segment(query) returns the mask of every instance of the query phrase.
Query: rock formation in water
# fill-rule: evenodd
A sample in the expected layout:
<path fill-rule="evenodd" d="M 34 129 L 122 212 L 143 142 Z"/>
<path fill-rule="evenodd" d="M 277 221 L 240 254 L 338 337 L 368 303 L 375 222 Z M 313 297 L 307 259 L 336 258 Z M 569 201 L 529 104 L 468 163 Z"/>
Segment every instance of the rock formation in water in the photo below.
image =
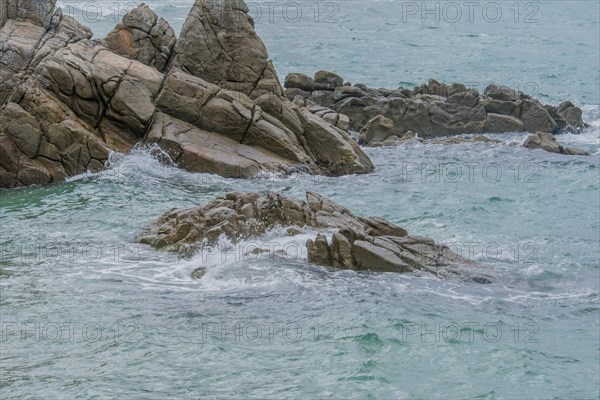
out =
<path fill-rule="evenodd" d="M 285 80 L 286 94 L 290 100 L 299 97 L 306 102 L 330 108 L 349 117 L 351 130 L 360 131 L 374 118 L 381 115 L 392 121 L 395 136 L 401 137 L 410 130 L 424 138 L 457 134 L 519 132 L 578 132 L 585 127 L 582 117 L 582 111 L 568 100 L 557 106 L 545 105 L 525 93 L 503 86 L 491 85 L 486 88 L 483 95 L 460 84 L 446 85 L 431 79 L 428 84 L 409 90 L 401 87 L 394 90 L 369 88 L 364 85 L 344 83 L 342 78 L 330 72 L 318 71 L 314 78 L 298 73 L 289 74 Z"/>
<path fill-rule="evenodd" d="M 413 131 L 406 132 L 402 137 L 396 135 L 394 127 L 393 121 L 381 115 L 377 115 L 364 126 L 359 133 L 359 144 L 370 147 L 378 147 L 395 146 L 404 143 L 413 141 L 430 144 L 455 144 L 471 142 L 500 143 L 500 141 L 490 138 L 484 135 L 473 135 L 467 138 L 460 137 L 438 138 L 425 139 L 416 135 Z"/>
<path fill-rule="evenodd" d="M 255 32 L 252 19 L 243 0 L 195 1 L 178 40 L 168 23 L 143 4 L 130 11 L 106 38 L 93 40 L 91 31 L 55 7 L 56 0 L 3 0 L 0 43 L 0 188 L 56 182 L 77 174 L 101 171 L 111 151 L 127 152 L 138 142 L 156 143 L 168 153 L 178 166 L 191 171 L 208 172 L 230 177 L 248 177 L 267 171 L 289 172 L 304 171 L 317 174 L 336 175 L 371 172 L 374 165 L 345 131 L 286 99 L 264 45 Z"/>
<path fill-rule="evenodd" d="M 578 155 L 589 156 L 590 154 L 582 150 L 575 148 L 571 148 L 565 147 L 559 144 L 556 139 L 555 136 L 549 133 L 537 132 L 537 133 L 530 135 L 525 141 L 523 145 L 528 148 L 533 149 L 540 149 L 544 150 L 548 152 L 557 153 L 568 155 Z"/>
<path fill-rule="evenodd" d="M 306 192 L 306 201 L 276 193 L 261 194 L 232 192 L 198 207 L 171 210 L 154 222 L 138 237 L 138 241 L 162 250 L 176 252 L 182 255 L 189 255 L 206 246 L 214 246 L 222 236 L 234 242 L 259 237 L 275 227 L 300 227 L 319 232 L 315 238 L 306 243 L 309 263 L 337 268 L 361 271 L 404 272 L 423 270 L 440 276 L 461 275 L 479 282 L 488 282 L 488 278 L 476 271 L 477 264 L 462 257 L 445 246 L 436 244 L 432 239 L 408 234 L 406 230 L 379 217 L 358 217 L 342 206 L 316 193 Z M 326 234 L 331 234 L 331 240 L 327 239 Z"/>

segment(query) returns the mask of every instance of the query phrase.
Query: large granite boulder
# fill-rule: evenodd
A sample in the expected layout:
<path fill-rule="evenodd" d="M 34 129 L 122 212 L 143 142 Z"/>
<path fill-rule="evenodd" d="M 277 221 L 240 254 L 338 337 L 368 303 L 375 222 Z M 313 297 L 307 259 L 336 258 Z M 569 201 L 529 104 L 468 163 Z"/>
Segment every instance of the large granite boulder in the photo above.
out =
<path fill-rule="evenodd" d="M 299 171 L 331 175 L 371 172 L 374 166 L 347 132 L 348 120 L 337 113 L 321 118 L 285 98 L 274 69 L 263 44 L 255 31 L 245 3 L 240 0 L 196 0 L 178 41 L 170 25 L 143 4 L 130 11 L 103 40 L 91 40 L 92 32 L 54 7 L 55 0 L 11 0 L 2 4 L 2 25 L 0 32 L 0 139 L 4 156 L 0 165 L 0 188 L 57 182 L 76 174 L 102 170 L 111 151 L 128 152 L 138 141 L 157 143 L 172 155 L 176 164 L 191 171 L 216 173 L 230 177 L 248 177 L 267 171 L 290 173 Z M 339 84 L 335 74 L 320 73 L 318 85 L 323 88 Z"/>
<path fill-rule="evenodd" d="M 294 73 L 288 75 L 285 80 L 286 94 L 290 100 L 298 96 L 303 99 L 335 110 L 349 117 L 351 130 L 358 131 L 376 116 L 381 115 L 393 121 L 396 132 L 400 136 L 409 131 L 417 132 L 423 138 L 451 135 L 476 133 L 533 132 L 539 131 L 556 133 L 565 132 L 579 132 L 586 126 L 582 119 L 582 110 L 567 101 L 557 106 L 545 105 L 530 96 L 505 86 L 489 85 L 482 94 L 457 83 L 447 85 L 432 79 L 428 83 L 409 90 L 401 87 L 393 90 L 369 88 L 361 84 L 350 86 L 340 84 L 341 78 L 327 86 L 317 86 L 317 80 L 302 74 Z"/>
<path fill-rule="evenodd" d="M 13 8 L 20 10 L 19 13 L 8 13 L 8 15 L 18 14 L 22 17 L 7 20 L 0 29 L 0 105 L 5 103 L 11 98 L 20 96 L 19 87 L 30 75 L 43 58 L 55 51 L 77 41 L 92 37 L 91 31 L 77 22 L 72 17 L 63 15 L 59 8 L 48 21 L 48 16 L 41 17 L 47 10 L 40 5 L 41 14 L 32 12 L 24 13 L 25 8 Z M 17 7 L 16 2 L 12 3 L 8 7 Z"/>
<path fill-rule="evenodd" d="M 190 255 L 206 246 L 215 246 L 222 236 L 235 243 L 247 239 L 259 237 L 276 227 L 294 227 L 312 232 L 317 231 L 317 236 L 306 243 L 308 262 L 330 267 L 360 271 L 403 272 L 422 270 L 441 276 L 462 275 L 479 282 L 490 282 L 486 276 L 475 271 L 476 264 L 460 256 L 444 245 L 437 245 L 432 239 L 411 235 L 404 229 L 381 218 L 356 216 L 342 206 L 316 193 L 307 192 L 305 201 L 278 193 L 261 194 L 232 192 L 198 207 L 171 210 L 152 223 L 138 238 L 139 242 L 148 244 L 160 250 L 176 252 L 182 255 Z"/>
<path fill-rule="evenodd" d="M 110 50 L 125 57 L 142 62 L 143 64 L 151 66 L 162 72 L 165 68 L 171 54 L 171 52 L 176 42 L 176 36 L 174 31 L 167 22 L 163 18 L 159 18 L 148 6 L 142 3 L 137 7 L 128 12 L 120 23 L 109 33 L 105 39 L 107 45 Z"/>
<path fill-rule="evenodd" d="M 155 108 L 153 102 L 159 91 L 163 80 L 163 75 L 154 68 L 116 54 L 97 42 L 85 39 L 59 50 L 46 58 L 36 69 L 36 77 L 42 86 L 76 113 L 78 117 L 103 132 L 109 131 L 115 135 L 126 135 L 134 140 L 142 137 L 151 123 Z"/>
<path fill-rule="evenodd" d="M 184 25 L 174 51 L 173 64 L 184 71 L 227 89 L 235 90 L 251 97 L 257 97 L 266 92 L 281 96 L 283 92 L 274 68 L 268 57 L 266 47 L 254 30 L 254 21 L 248 13 L 248 8 L 244 0 L 226 0 L 222 1 L 196 0 Z"/>
<path fill-rule="evenodd" d="M 90 127 L 80 120 L 62 103 L 54 99 L 41 90 L 38 95 L 30 96 L 31 92 L 27 93 L 20 104 L 10 102 L 5 105 L 0 116 L 0 187 L 12 187 L 35 184 L 44 184 L 61 181 L 67 177 L 83 173 L 87 171 L 97 172 L 103 169 L 108 157 L 110 150 L 106 143 Z"/>
<path fill-rule="evenodd" d="M 538 131 L 550 133 L 554 132 L 557 125 L 546 108 L 539 102 L 527 99 L 522 101 L 520 106 L 521 112 L 520 118 L 523 123 L 525 131 L 530 132 L 538 132 Z"/>
<path fill-rule="evenodd" d="M 205 130 L 160 112 L 155 115 L 154 123 L 146 136 L 146 142 L 158 144 L 171 158 L 180 167 L 193 172 L 208 173 L 234 178 L 247 178 L 256 176 L 268 171 L 279 171 L 286 173 L 301 172 L 297 164 L 268 150 L 243 144 L 226 136 Z"/>
<path fill-rule="evenodd" d="M 582 155 L 589 156 L 589 153 L 579 149 L 573 148 L 568 148 L 563 146 L 558 143 L 554 135 L 550 133 L 542 132 L 538 132 L 529 136 L 528 136 L 523 145 L 528 148 L 533 149 L 540 149 L 544 150 L 548 152 L 557 153 L 568 155 Z"/>

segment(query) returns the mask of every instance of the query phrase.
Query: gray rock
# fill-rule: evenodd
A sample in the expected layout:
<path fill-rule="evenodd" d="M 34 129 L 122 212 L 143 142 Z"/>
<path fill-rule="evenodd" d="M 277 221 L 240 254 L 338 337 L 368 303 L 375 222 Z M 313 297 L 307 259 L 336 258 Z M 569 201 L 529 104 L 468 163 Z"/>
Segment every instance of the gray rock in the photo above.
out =
<path fill-rule="evenodd" d="M 201 267 L 194 269 L 191 274 L 192 279 L 198 280 L 202 278 L 206 273 L 206 269 Z"/>
<path fill-rule="evenodd" d="M 353 244 L 353 252 L 352 252 L 358 270 L 373 270 L 385 272 L 409 272 L 413 270 L 409 265 L 404 262 L 392 251 L 384 247 L 378 246 L 366 241 L 356 240 Z"/>
<path fill-rule="evenodd" d="M 503 101 L 514 102 L 520 99 L 520 93 L 517 91 L 508 87 L 500 85 L 493 84 L 488 86 L 484 89 L 484 95 L 491 98 L 496 100 Z"/>
<path fill-rule="evenodd" d="M 314 82 L 321 84 L 323 84 L 327 87 L 331 88 L 331 90 L 335 89 L 335 88 L 343 86 L 343 82 L 344 82 L 343 78 L 336 74 L 329 71 L 321 70 L 316 72 L 314 76 Z"/>
<path fill-rule="evenodd" d="M 29 22 L 47 29 L 51 22 L 56 0 L 5 0 L 4 3 L 5 14 L 7 19 Z"/>
<path fill-rule="evenodd" d="M 431 135 L 435 136 L 451 134 L 472 133 L 484 132 L 486 117 L 485 106 L 480 100 L 479 94 L 475 91 L 469 91 L 456 94 L 447 98 L 445 102 L 437 102 L 430 105 L 429 110 L 431 117 Z M 410 130 L 419 132 L 415 128 Z"/>
<path fill-rule="evenodd" d="M 315 239 L 316 240 L 309 239 L 306 244 L 307 250 L 307 258 L 309 263 L 326 266 L 332 266 L 331 254 L 331 250 L 327 240 L 326 236 L 322 234 L 318 234 Z"/>
<path fill-rule="evenodd" d="M 174 31 L 170 26 L 163 18 L 159 18 L 147 5 L 142 4 L 127 13 L 122 20 L 107 36 L 105 40 L 109 49 L 118 54 L 153 67 L 162 72 L 165 68 L 174 46 L 176 42 L 176 36 Z"/>
<path fill-rule="evenodd" d="M 337 175 L 372 172 L 373 164 L 347 133 L 349 118 L 333 111 L 314 118 L 303 114 L 302 108 L 286 99 L 264 45 L 256 33 L 245 3 L 240 0 L 196 0 L 185 23 L 178 41 L 168 23 L 143 4 L 131 10 L 104 40 L 91 40 L 91 31 L 54 8 L 54 0 L 12 0 L 3 4 L 3 22 L 0 32 L 0 139 L 3 144 L 0 187 L 7 187 L 58 182 L 72 175 L 103 169 L 110 151 L 128 152 L 138 141 L 156 143 L 166 151 L 180 167 L 193 171 L 215 173 L 229 177 L 249 177 L 268 171 L 284 173 L 303 172 Z M 318 85 L 339 81 L 334 75 L 323 73 Z"/>
<path fill-rule="evenodd" d="M 583 113 L 581 109 L 573 105 L 573 103 L 569 101 L 565 101 L 557 107 L 557 111 L 566 121 L 568 125 L 572 128 L 576 130 L 580 130 L 584 125 L 582 117 Z"/>
<path fill-rule="evenodd" d="M 458 83 L 447 85 L 432 79 L 425 85 L 418 86 L 412 91 L 401 88 L 393 90 L 387 89 L 374 89 L 362 84 L 338 87 L 334 91 L 320 90 L 309 90 L 310 82 L 304 85 L 306 92 L 300 93 L 304 97 L 315 103 L 335 110 L 349 117 L 351 130 L 358 131 L 377 115 L 381 115 L 392 120 L 398 132 L 414 131 L 425 137 L 433 137 L 484 132 L 535 131 L 559 132 L 563 131 L 578 132 L 585 126 L 581 118 L 581 110 L 568 101 L 558 107 L 543 105 L 530 96 L 505 86 L 489 85 L 483 95 Z M 293 91 L 288 96 L 299 94 L 300 89 L 288 89 Z M 392 138 L 389 142 L 396 141 Z"/>
<path fill-rule="evenodd" d="M 305 226 L 318 231 L 316 238 L 307 240 L 307 262 L 325 266 L 361 271 L 404 272 L 423 270 L 443 277 L 452 276 L 466 276 L 479 282 L 489 282 L 488 278 L 468 269 L 477 265 L 452 251 L 446 246 L 436 245 L 432 239 L 418 236 L 410 236 L 406 230 L 378 217 L 358 217 L 342 206 L 316 193 L 308 192 L 304 201 L 278 193 L 261 194 L 232 192 L 199 207 L 172 210 L 166 213 L 153 223 L 138 237 L 138 241 L 162 250 L 177 252 L 183 255 L 189 255 L 204 245 L 214 246 L 222 235 L 233 242 L 258 237 L 277 226 Z M 330 244 L 323 232 L 334 230 Z"/>
<path fill-rule="evenodd" d="M 304 74 L 296 73 L 286 75 L 284 86 L 287 89 L 299 89 L 305 92 L 312 92 L 314 88 L 314 79 Z"/>
<path fill-rule="evenodd" d="M 331 108 L 335 103 L 335 96 L 333 91 L 325 90 L 314 90 L 308 98 L 311 101 L 323 106 Z"/>
<path fill-rule="evenodd" d="M 566 148 L 559 144 L 553 134 L 545 132 L 537 132 L 537 133 L 530 135 L 525 141 L 523 145 L 528 148 L 533 149 L 540 149 L 544 150 L 548 152 L 564 154 L 569 155 L 582 155 L 589 156 L 589 154 L 583 150 L 572 148 Z"/>
<path fill-rule="evenodd" d="M 314 156 L 315 161 L 328 175 L 337 176 L 350 173 L 362 173 L 371 172 L 374 168 L 372 163 L 349 134 L 325 122 L 320 118 L 309 112 L 305 107 L 297 111 L 299 117 L 304 127 L 304 137 L 307 145 L 310 151 Z"/>
<path fill-rule="evenodd" d="M 222 1 L 196 0 L 186 20 L 174 49 L 172 64 L 183 71 L 226 89 L 237 91 L 254 98 L 266 93 L 272 93 L 280 97 L 283 92 L 272 64 L 269 60 L 266 48 L 254 29 L 254 22 L 245 3 L 241 0 L 226 0 Z"/>
<path fill-rule="evenodd" d="M 369 121 L 361 130 L 359 134 L 359 143 L 365 145 L 370 145 L 376 142 L 382 142 L 395 134 L 394 125 L 393 121 L 381 115 L 378 115 Z"/>
<path fill-rule="evenodd" d="M 520 114 L 518 102 L 514 101 L 501 101 L 503 100 L 490 99 L 485 106 L 487 112 L 490 113 L 505 115 L 509 115 L 518 118 Z"/>
<path fill-rule="evenodd" d="M 333 98 L 335 102 L 339 102 L 341 100 L 352 97 L 356 97 L 359 98 L 365 96 L 365 92 L 359 88 L 350 86 L 344 86 L 336 88 L 333 94 Z"/>
<path fill-rule="evenodd" d="M 492 113 L 488 113 L 486 122 L 485 127 L 485 132 L 499 133 L 510 132 L 520 132 L 524 130 L 524 125 L 522 121 L 512 116 Z"/>
<path fill-rule="evenodd" d="M 524 130 L 528 132 L 553 132 L 557 126 L 556 122 L 552 118 L 548 112 L 539 102 L 532 100 L 524 100 L 521 104 L 521 114 L 520 118 L 523 122 Z"/>

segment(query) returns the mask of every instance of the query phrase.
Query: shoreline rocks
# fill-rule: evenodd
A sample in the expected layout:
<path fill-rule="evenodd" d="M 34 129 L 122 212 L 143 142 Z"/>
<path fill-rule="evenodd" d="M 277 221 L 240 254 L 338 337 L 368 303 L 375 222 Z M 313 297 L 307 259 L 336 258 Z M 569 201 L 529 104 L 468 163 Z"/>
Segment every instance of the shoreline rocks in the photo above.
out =
<path fill-rule="evenodd" d="M 285 174 L 300 172 L 333 176 L 368 173 L 375 167 L 348 131 L 363 131 L 362 145 L 392 145 L 408 139 L 412 133 L 422 138 L 472 133 L 521 131 L 542 132 L 580 131 L 584 126 L 581 110 L 568 101 L 556 106 L 545 105 L 523 93 L 502 86 L 490 85 L 482 95 L 459 84 L 446 85 L 434 80 L 414 89 L 375 89 L 359 84 L 352 86 L 332 71 L 319 71 L 312 77 L 300 74 L 287 75 L 284 91 L 263 42 L 254 30 L 254 23 L 243 0 L 195 0 L 178 39 L 169 24 L 143 3 L 130 11 L 105 38 L 92 39 L 92 31 L 55 7 L 56 0 L 17 1 L 6 0 L 1 10 L 0 52 L 0 188 L 53 183 L 84 172 L 98 172 L 105 168 L 110 152 L 129 152 L 136 143 L 157 143 L 180 168 L 238 178 L 252 177 L 269 171 Z"/>
<path fill-rule="evenodd" d="M 590 154 L 582 150 L 574 148 L 568 148 L 560 145 L 557 141 L 553 134 L 541 132 L 537 132 L 537 133 L 530 135 L 525 141 L 523 145 L 524 147 L 532 149 L 540 149 L 544 150 L 548 152 L 556 153 L 568 155 L 585 156 L 589 156 Z"/>
<path fill-rule="evenodd" d="M 208 172 L 230 177 L 249 177 L 265 172 L 291 173 L 300 171 L 333 176 L 372 172 L 373 164 L 347 132 L 340 116 L 320 118 L 287 99 L 263 43 L 254 30 L 254 23 L 244 2 L 240 0 L 196 0 L 177 40 L 172 27 L 143 3 L 129 12 L 104 39 L 92 39 L 91 31 L 54 7 L 56 0 L 37 0 L 31 3 L 9 0 L 0 31 L 0 188 L 58 182 L 76 174 L 102 171 L 111 151 L 127 152 L 138 142 L 158 143 L 180 167 L 195 172 Z M 335 81 L 335 77 L 325 74 L 318 79 L 325 85 Z"/>
<path fill-rule="evenodd" d="M 326 107 L 349 117 L 351 130 L 358 131 L 364 128 L 369 121 L 380 115 L 392 121 L 396 136 L 400 137 L 411 130 L 423 138 L 474 133 L 534 132 L 538 131 L 552 133 L 569 132 L 578 133 L 587 125 L 583 122 L 581 109 L 566 101 L 557 106 L 545 105 L 525 93 L 503 86 L 493 84 L 486 87 L 483 94 L 458 83 L 447 85 L 432 79 L 426 84 L 417 87 L 412 90 L 400 87 L 396 89 L 374 89 L 361 84 L 350 85 L 343 82 L 343 78 L 331 73 L 339 78 L 325 83 L 317 82 L 317 74 L 324 75 L 327 71 L 319 71 L 313 79 L 306 75 L 295 73 L 289 74 L 285 80 L 286 95 L 292 100 L 298 96 L 307 102 Z"/>
<path fill-rule="evenodd" d="M 202 206 L 183 209 L 174 209 L 166 213 L 153 222 L 137 239 L 140 243 L 147 244 L 159 250 L 174 252 L 187 257 L 205 246 L 215 246 L 222 236 L 236 243 L 242 240 L 260 237 L 275 227 L 291 227 L 289 235 L 295 235 L 303 228 L 318 232 L 316 237 L 306 242 L 308 262 L 322 266 L 360 271 L 400 272 L 425 271 L 440 276 L 461 276 L 480 283 L 489 283 L 488 277 L 474 270 L 478 265 L 454 252 L 446 246 L 436 244 L 432 239 L 411 235 L 404 229 L 381 218 L 356 216 L 344 207 L 317 193 L 307 192 L 305 201 L 273 192 L 267 194 L 231 192 Z M 330 242 L 326 234 L 332 234 Z"/>

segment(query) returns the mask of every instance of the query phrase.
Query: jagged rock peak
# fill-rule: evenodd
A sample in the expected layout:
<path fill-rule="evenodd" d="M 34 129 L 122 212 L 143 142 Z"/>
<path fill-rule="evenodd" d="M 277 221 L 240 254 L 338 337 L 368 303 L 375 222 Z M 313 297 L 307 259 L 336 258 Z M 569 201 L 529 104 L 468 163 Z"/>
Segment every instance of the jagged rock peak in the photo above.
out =
<path fill-rule="evenodd" d="M 188 73 L 225 88 L 241 92 L 253 98 L 265 93 L 270 93 L 280 96 L 284 94 L 272 64 L 268 59 L 266 47 L 254 29 L 254 22 L 244 1 L 240 0 L 196 0 L 184 25 L 175 49 L 173 64 Z"/>

